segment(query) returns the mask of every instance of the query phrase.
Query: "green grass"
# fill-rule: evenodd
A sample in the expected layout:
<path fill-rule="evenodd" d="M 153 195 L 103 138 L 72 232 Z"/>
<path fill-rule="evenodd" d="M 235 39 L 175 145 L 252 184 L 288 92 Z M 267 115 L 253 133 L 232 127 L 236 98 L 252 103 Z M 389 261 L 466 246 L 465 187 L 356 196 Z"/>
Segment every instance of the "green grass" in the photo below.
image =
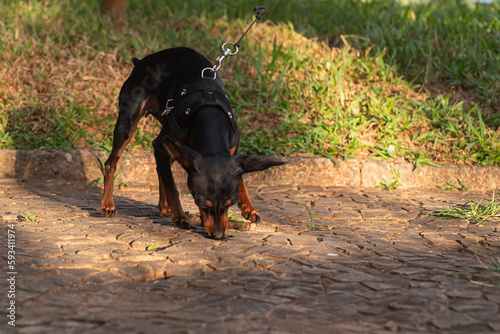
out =
<path fill-rule="evenodd" d="M 314 217 L 309 207 L 305 204 L 300 201 L 296 200 L 293 200 L 293 202 L 304 207 L 307 211 L 309 215 L 311 223 L 305 223 L 306 226 L 312 230 L 330 230 L 329 228 L 323 225 L 319 225 L 315 223 Z"/>
<path fill-rule="evenodd" d="M 427 82 L 433 80 L 478 89 L 485 98 L 491 97 L 499 91 L 499 86 L 495 87 L 500 69 L 500 56 L 498 52 L 500 34 L 499 1 L 490 5 L 472 4 L 466 1 L 444 0 L 410 4 L 399 1 L 318 0 L 314 1 L 296 1 L 272 0 L 269 7 L 268 17 L 276 22 L 293 22 L 295 29 L 309 37 L 318 36 L 329 39 L 330 44 L 335 45 L 342 43 L 339 36 L 343 35 L 360 49 L 370 48 L 375 56 L 378 50 L 386 50 L 389 57 L 385 59 L 391 64 L 397 65 L 399 72 L 407 75 L 412 80 L 416 79 L 421 82 Z M 226 15 L 228 18 L 248 16 L 248 9 L 262 3 L 258 1 L 191 1 L 188 6 L 183 2 L 173 2 L 170 6 L 174 12 L 189 15 L 206 12 L 207 17 L 214 18 Z M 161 6 L 160 2 L 150 1 L 150 8 Z"/>
<path fill-rule="evenodd" d="M 477 284 L 488 286 L 495 290 L 500 288 L 500 258 L 495 259 L 493 258 L 489 258 L 489 262 L 492 264 L 485 264 L 478 258 L 483 267 L 479 269 L 481 273 L 478 280 L 472 281 Z M 488 278 L 484 277 L 488 274 Z M 488 281 L 492 283 L 489 283 L 483 281 Z"/>
<path fill-rule="evenodd" d="M 470 223 L 477 224 L 486 221 L 500 221 L 500 203 L 495 202 L 494 194 L 493 192 L 492 201 L 482 205 L 483 199 L 476 203 L 469 201 L 463 205 L 456 205 L 431 212 L 426 216 L 433 216 L 448 219 L 452 219 L 456 218 L 465 220 Z"/>
<path fill-rule="evenodd" d="M 444 190 L 450 190 L 454 189 L 462 191 L 467 191 L 468 189 L 468 188 L 457 176 L 457 180 L 459 184 L 459 185 L 447 181 L 446 184 L 447 185 L 437 186 L 437 187 Z"/>
<path fill-rule="evenodd" d="M 383 179 L 380 183 L 380 187 L 390 191 L 396 190 L 398 185 L 401 185 L 402 181 L 402 178 L 399 170 L 397 171 L 392 167 L 394 166 L 390 166 L 391 173 L 393 174 L 394 178 L 389 180 Z"/>
<path fill-rule="evenodd" d="M 104 182 L 105 168 L 105 163 L 104 159 L 97 155 L 95 155 L 98 164 L 99 170 L 102 174 L 102 177 L 100 177 L 92 181 L 90 185 L 94 188 L 103 186 Z M 121 171 L 118 171 L 114 177 L 114 182 L 116 183 L 121 174 Z M 120 189 L 127 186 L 126 182 L 125 182 L 117 184 L 119 189 Z"/>
<path fill-rule="evenodd" d="M 500 274 L 500 259 L 494 260 L 496 259 L 490 259 L 491 264 L 492 262 L 492 267 L 489 268 L 489 271 L 494 272 L 498 274 Z"/>
<path fill-rule="evenodd" d="M 224 61 L 221 73 L 242 130 L 241 152 L 253 154 L 279 153 L 324 156 L 334 160 L 354 157 L 412 161 L 416 169 L 422 164 L 433 165 L 445 162 L 500 166 L 500 58 L 500 1 L 490 5 L 472 5 L 466 2 L 446 1 L 406 5 L 393 1 L 322 0 L 301 1 L 272 0 L 267 18 L 275 23 L 259 22 L 244 39 L 239 54 Z M 132 68 L 130 59 L 173 46 L 184 45 L 193 47 L 213 60 L 221 53 L 220 46 L 225 41 L 236 41 L 251 21 L 251 8 L 262 3 L 248 0 L 232 1 L 129 1 L 128 26 L 121 32 L 113 29 L 110 18 L 99 14 L 99 0 L 47 2 L 0 0 L 4 13 L 0 21 L 0 106 L 5 112 L 0 114 L 0 148 L 61 148 L 92 147 L 109 151 L 117 109 L 119 89 Z M 131 149 L 148 149 L 159 128 L 152 119 L 142 122 Z"/>

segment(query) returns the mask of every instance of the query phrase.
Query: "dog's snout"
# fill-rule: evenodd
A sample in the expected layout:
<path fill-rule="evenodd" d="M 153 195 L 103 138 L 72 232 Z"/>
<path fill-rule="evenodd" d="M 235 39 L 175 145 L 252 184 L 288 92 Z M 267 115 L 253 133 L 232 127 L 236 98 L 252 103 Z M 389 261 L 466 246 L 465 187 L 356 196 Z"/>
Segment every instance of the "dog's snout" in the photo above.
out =
<path fill-rule="evenodd" d="M 226 229 L 228 224 L 228 216 L 226 210 L 217 210 L 210 209 L 212 210 L 200 210 L 202 220 L 206 230 L 213 239 L 219 240 L 224 238 Z"/>
<path fill-rule="evenodd" d="M 223 239 L 225 235 L 225 231 L 221 229 L 219 230 L 214 230 L 212 234 L 211 233 L 212 238 L 216 239 L 214 240 L 219 240 Z"/>

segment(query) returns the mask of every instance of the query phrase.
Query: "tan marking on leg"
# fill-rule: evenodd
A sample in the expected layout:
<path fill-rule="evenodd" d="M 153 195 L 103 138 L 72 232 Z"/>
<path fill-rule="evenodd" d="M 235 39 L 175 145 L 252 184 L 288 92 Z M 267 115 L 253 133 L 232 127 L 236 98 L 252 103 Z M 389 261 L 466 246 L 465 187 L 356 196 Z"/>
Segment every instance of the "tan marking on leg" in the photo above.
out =
<path fill-rule="evenodd" d="M 252 221 L 258 221 L 260 220 L 259 213 L 255 209 L 251 203 L 249 196 L 248 191 L 244 183 L 242 178 L 240 178 L 240 183 L 238 192 L 239 196 L 238 200 L 238 204 L 241 210 L 243 217 Z"/>

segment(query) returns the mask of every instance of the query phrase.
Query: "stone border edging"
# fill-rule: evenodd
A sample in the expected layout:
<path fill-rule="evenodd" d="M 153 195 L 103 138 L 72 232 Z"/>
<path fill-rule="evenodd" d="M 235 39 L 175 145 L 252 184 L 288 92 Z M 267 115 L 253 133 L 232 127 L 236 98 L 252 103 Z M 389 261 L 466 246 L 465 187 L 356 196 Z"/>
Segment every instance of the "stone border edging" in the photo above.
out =
<path fill-rule="evenodd" d="M 346 161 L 341 161 L 336 165 L 327 158 L 294 156 L 287 158 L 289 164 L 250 174 L 245 177 L 248 185 L 309 185 L 353 187 L 378 187 L 383 179 L 390 180 L 394 178 L 390 166 L 401 173 L 402 183 L 398 188 L 434 188 L 448 182 L 458 184 L 458 178 L 471 190 L 494 190 L 500 188 L 500 167 L 491 167 L 456 165 L 449 164 L 438 167 L 423 165 L 418 170 L 413 170 L 413 165 L 407 162 L 395 162 L 351 159 Z M 88 149 L 79 149 L 70 151 L 41 149 L 29 150 L 18 150 L 0 149 L 0 178 L 34 179 L 61 179 L 82 182 L 88 184 L 102 177 L 97 156 L 107 159 L 106 152 Z M 117 180 L 117 184 L 125 182 L 128 186 L 148 184 L 154 186 L 158 184 L 155 161 L 152 152 L 125 152 L 119 163 L 118 171 L 122 171 Z M 178 164 L 174 164 L 174 174 L 176 178 L 185 177 L 185 173 Z"/>

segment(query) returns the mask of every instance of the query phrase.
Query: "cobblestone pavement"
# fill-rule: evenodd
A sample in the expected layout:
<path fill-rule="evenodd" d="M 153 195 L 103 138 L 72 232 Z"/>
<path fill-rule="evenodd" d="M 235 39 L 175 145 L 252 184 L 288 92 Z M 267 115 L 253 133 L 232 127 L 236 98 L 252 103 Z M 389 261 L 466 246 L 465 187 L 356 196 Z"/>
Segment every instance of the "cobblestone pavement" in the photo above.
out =
<path fill-rule="evenodd" d="M 7 303 L 2 301 L 1 332 L 34 333 L 354 333 L 416 332 L 457 333 L 500 332 L 500 274 L 494 271 L 491 259 L 500 259 L 499 223 L 488 222 L 480 226 L 469 226 L 463 221 L 426 218 L 425 214 L 430 210 L 481 198 L 490 199 L 491 193 L 430 190 L 398 190 L 390 192 L 372 188 L 272 187 L 250 188 L 254 206 L 260 211 L 263 222 L 259 224 L 235 223 L 224 241 L 208 239 L 202 229 L 182 230 L 173 227 L 169 220 L 157 215 L 157 190 L 137 187 L 116 192 L 117 216 L 104 218 L 99 214 L 100 190 L 55 182 L 22 182 L 3 178 L 0 182 L 1 257 L 3 274 L 7 274 L 7 225 L 16 224 L 16 279 L 15 283 L 16 327 L 6 325 Z M 331 229 L 313 230 L 308 212 L 295 199 L 310 207 L 315 223 Z M 189 196 L 182 196 L 185 210 L 197 212 Z M 3 278 L 1 288 L 3 301 L 9 287 Z M 32 222 L 23 209 L 34 215 Z M 146 250 L 156 244 L 156 250 Z"/>

